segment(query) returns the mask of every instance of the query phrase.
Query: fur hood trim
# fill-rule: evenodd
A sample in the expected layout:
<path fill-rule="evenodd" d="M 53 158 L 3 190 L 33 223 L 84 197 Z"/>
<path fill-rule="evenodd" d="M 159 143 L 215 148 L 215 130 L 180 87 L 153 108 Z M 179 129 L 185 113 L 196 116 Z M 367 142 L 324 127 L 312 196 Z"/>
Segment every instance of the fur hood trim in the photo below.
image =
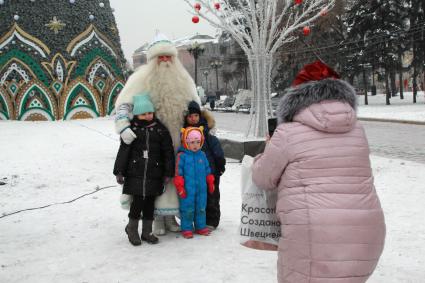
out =
<path fill-rule="evenodd" d="M 213 115 L 210 111 L 206 110 L 201 110 L 201 117 L 205 118 L 206 122 L 207 120 L 208 127 L 209 129 L 213 129 L 216 125 L 216 123 L 215 119 Z"/>
<path fill-rule="evenodd" d="M 162 55 L 166 55 L 170 56 L 177 57 L 178 52 L 176 48 L 171 41 L 160 41 L 155 43 L 148 49 L 147 54 L 147 60 L 149 61 L 158 56 Z"/>
<path fill-rule="evenodd" d="M 355 111 L 357 107 L 357 99 L 355 90 L 350 84 L 342 80 L 336 79 L 324 79 L 324 80 L 308 82 L 292 88 L 287 89 L 283 97 L 280 101 L 277 113 L 278 123 L 292 122 L 295 115 L 300 111 L 314 104 L 327 100 L 334 100 L 348 103 Z"/>

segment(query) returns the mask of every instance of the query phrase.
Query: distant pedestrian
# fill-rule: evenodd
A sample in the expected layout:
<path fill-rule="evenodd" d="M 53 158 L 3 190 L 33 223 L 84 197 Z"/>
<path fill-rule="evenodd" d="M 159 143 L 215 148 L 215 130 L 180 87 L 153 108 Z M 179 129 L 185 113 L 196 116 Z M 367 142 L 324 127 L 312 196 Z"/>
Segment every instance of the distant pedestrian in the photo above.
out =
<path fill-rule="evenodd" d="M 214 92 L 208 91 L 207 94 L 207 100 L 209 103 L 209 104 L 211 111 L 214 111 L 215 107 L 215 103 L 216 97 L 213 93 Z"/>

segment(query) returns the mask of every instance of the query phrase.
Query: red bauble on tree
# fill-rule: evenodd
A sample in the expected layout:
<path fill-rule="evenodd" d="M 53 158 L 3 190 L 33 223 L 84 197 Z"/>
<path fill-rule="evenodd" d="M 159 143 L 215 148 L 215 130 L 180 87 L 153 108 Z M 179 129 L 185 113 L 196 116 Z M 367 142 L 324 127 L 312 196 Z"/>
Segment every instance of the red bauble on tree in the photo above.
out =
<path fill-rule="evenodd" d="M 326 8 L 323 8 L 320 13 L 320 15 L 324 17 L 325 16 L 327 15 L 328 11 Z"/>
<path fill-rule="evenodd" d="M 199 23 L 199 17 L 197 16 L 193 16 L 192 18 L 192 22 L 196 24 L 197 23 Z"/>
<path fill-rule="evenodd" d="M 298 4 L 296 5 L 302 4 L 303 0 L 295 0 L 295 4 Z"/>
<path fill-rule="evenodd" d="M 201 4 L 200 3 L 196 3 L 194 6 L 195 10 L 200 11 L 201 9 Z"/>
<path fill-rule="evenodd" d="M 214 5 L 215 9 L 219 10 L 221 7 L 220 3 L 215 3 Z"/>
<path fill-rule="evenodd" d="M 310 34 L 311 30 L 309 26 L 305 26 L 303 29 L 303 33 L 306 37 L 307 36 Z"/>

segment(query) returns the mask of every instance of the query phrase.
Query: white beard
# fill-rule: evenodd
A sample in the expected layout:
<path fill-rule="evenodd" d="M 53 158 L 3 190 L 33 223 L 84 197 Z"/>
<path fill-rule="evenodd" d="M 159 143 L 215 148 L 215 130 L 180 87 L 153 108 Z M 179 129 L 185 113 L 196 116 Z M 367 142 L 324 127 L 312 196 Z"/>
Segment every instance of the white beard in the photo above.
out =
<path fill-rule="evenodd" d="M 147 90 L 155 107 L 156 117 L 167 127 L 170 132 L 173 142 L 175 150 L 180 146 L 180 130 L 183 125 L 185 112 L 190 101 L 195 100 L 200 104 L 200 100 L 197 94 L 196 88 L 193 80 L 178 59 L 173 57 L 173 62 L 163 62 L 158 65 L 156 60 L 152 60 L 147 64 L 140 67 L 129 79 L 116 101 L 116 107 L 124 103 L 133 104 L 133 96 Z"/>

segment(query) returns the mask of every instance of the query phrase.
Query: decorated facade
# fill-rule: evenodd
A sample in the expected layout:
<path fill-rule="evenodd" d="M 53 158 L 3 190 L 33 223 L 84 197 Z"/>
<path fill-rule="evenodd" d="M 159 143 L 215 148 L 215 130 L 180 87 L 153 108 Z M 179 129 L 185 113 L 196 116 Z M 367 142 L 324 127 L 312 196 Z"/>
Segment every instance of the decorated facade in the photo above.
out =
<path fill-rule="evenodd" d="M 117 27 L 109 0 L 45 0 L 41 1 L 31 0 L 0 0 L 0 120 L 47 121 L 92 118 L 108 115 L 113 111 L 115 99 L 125 83 L 125 63 Z"/>

